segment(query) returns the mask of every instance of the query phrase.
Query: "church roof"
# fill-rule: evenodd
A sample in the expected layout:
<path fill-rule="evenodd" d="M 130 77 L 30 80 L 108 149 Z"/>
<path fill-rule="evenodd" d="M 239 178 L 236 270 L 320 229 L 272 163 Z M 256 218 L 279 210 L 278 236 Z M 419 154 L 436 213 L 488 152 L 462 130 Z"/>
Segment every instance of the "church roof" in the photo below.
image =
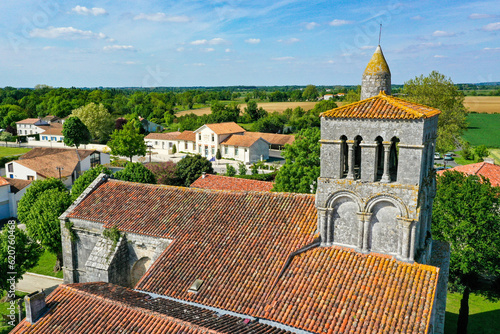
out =
<path fill-rule="evenodd" d="M 270 333 L 285 334 L 290 332 L 267 325 L 250 321 L 230 315 L 221 315 L 214 311 L 162 298 L 153 298 L 148 294 L 139 292 L 113 284 L 101 282 L 83 283 L 65 285 L 60 285 L 46 300 L 49 311 L 43 318 L 31 325 L 25 320 L 18 324 L 10 333 L 108 333 L 116 332 L 129 333 L 184 333 L 201 334 L 205 333 L 220 334 L 224 333 L 231 334 L 235 333 L 262 334 Z"/>
<path fill-rule="evenodd" d="M 271 191 L 275 183 L 270 182 L 248 179 L 241 178 L 210 174 L 206 174 L 201 176 L 195 181 L 189 187 L 208 189 L 221 190 L 246 191 Z"/>
<path fill-rule="evenodd" d="M 405 263 L 380 254 L 363 254 L 337 246 L 308 249 L 295 256 L 291 254 L 316 242 L 317 216 L 314 195 L 260 192 L 235 192 L 140 184 L 113 180 L 108 180 L 100 185 L 87 197 L 68 213 L 67 217 L 100 222 L 107 228 L 115 226 L 122 231 L 149 235 L 173 240 L 138 283 L 136 289 L 280 323 L 314 333 L 335 332 L 348 332 L 355 333 L 392 331 L 410 333 L 426 332 L 430 322 L 439 269 L 431 266 Z M 195 280 L 203 280 L 203 284 L 196 294 L 187 291 Z"/>
<path fill-rule="evenodd" d="M 378 95 L 364 100 L 349 104 L 323 112 L 320 116 L 332 118 L 346 118 L 369 119 L 416 119 L 429 118 L 438 115 L 441 111 L 438 109 L 411 102 L 388 95 L 387 96 L 382 90 Z"/>
<path fill-rule="evenodd" d="M 380 45 L 378 45 L 377 48 L 369 62 L 363 74 L 366 75 L 371 75 L 385 73 L 389 73 L 390 75 L 390 70 L 382 51 Z"/>

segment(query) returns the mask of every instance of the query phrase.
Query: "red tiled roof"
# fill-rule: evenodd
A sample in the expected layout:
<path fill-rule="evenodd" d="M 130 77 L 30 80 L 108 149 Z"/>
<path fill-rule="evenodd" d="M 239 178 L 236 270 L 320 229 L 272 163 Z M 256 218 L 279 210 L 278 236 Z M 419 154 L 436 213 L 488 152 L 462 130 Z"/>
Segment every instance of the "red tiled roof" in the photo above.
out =
<path fill-rule="evenodd" d="M 192 141 L 196 141 L 196 134 L 192 131 L 184 130 L 186 131 L 184 131 L 178 135 L 177 140 Z"/>
<path fill-rule="evenodd" d="M 137 289 L 278 322 L 315 333 L 334 332 L 367 332 L 368 328 L 380 332 L 389 331 L 411 333 L 423 333 L 428 328 L 437 282 L 438 271 L 436 267 L 405 263 L 378 254 L 363 254 L 337 247 L 315 248 L 295 257 L 287 268 L 284 267 L 290 254 L 314 242 L 317 220 L 314 195 L 260 192 L 234 192 L 139 184 L 110 180 L 102 184 L 68 214 L 68 218 L 79 218 L 103 223 L 106 228 L 116 226 L 122 231 L 172 239 L 173 241 L 137 284 Z M 197 294 L 188 293 L 188 289 L 197 278 L 205 281 Z"/>
<path fill-rule="evenodd" d="M 39 121 L 41 120 L 37 118 L 28 118 L 17 122 L 15 123 L 17 124 L 34 124 Z"/>
<path fill-rule="evenodd" d="M 17 160 L 15 162 L 34 171 L 41 176 L 46 178 L 51 177 L 59 177 L 59 170 L 55 167 L 62 167 L 61 174 L 62 177 L 70 177 L 79 162 L 75 149 L 42 148 L 35 148 L 26 153 Z M 96 150 L 78 150 L 81 159 L 83 160 Z"/>
<path fill-rule="evenodd" d="M 25 319 L 13 329 L 10 333 L 148 333 L 190 333 L 195 334 L 210 333 L 215 334 L 224 333 L 231 334 L 235 333 L 262 334 L 268 333 L 285 334 L 290 332 L 256 322 L 250 322 L 246 323 L 244 319 L 228 315 L 219 316 L 217 312 L 162 298 L 153 298 L 149 295 L 116 285 L 102 282 L 65 285 L 61 285 L 45 299 L 50 310 L 31 326 Z"/>
<path fill-rule="evenodd" d="M 480 175 L 485 177 L 490 180 L 491 185 L 496 186 L 500 186 L 500 166 L 491 163 L 485 162 L 476 163 L 467 165 L 459 166 L 449 169 L 447 171 L 456 171 L 464 173 L 468 175 Z M 443 170 L 438 172 L 439 175 L 441 175 L 447 170 Z"/>
<path fill-rule="evenodd" d="M 245 132 L 245 130 L 237 124 L 234 122 L 227 122 L 223 123 L 205 124 L 208 128 L 209 128 L 215 133 L 219 135 L 220 134 L 227 134 Z"/>
<path fill-rule="evenodd" d="M 182 133 L 177 131 L 176 132 L 162 133 L 152 133 L 148 134 L 145 138 L 147 140 L 177 140 L 179 135 Z"/>
<path fill-rule="evenodd" d="M 218 175 L 206 174 L 205 177 L 201 176 L 195 181 L 189 187 L 198 188 L 220 190 L 247 191 L 271 191 L 275 183 L 270 182 L 255 180 L 224 176 Z"/>
<path fill-rule="evenodd" d="M 9 185 L 9 182 L 4 178 L 0 176 L 0 186 Z"/>
<path fill-rule="evenodd" d="M 270 133 L 252 132 L 245 132 L 245 135 L 259 137 L 263 138 L 265 140 L 271 144 L 276 145 L 284 146 L 286 144 L 291 144 L 295 141 L 295 136 L 293 135 L 274 134 Z"/>
<path fill-rule="evenodd" d="M 39 127 L 44 130 L 41 134 L 46 135 L 63 135 L 62 133 L 63 125 L 60 123 L 52 123 L 49 125 L 40 125 Z"/>
<path fill-rule="evenodd" d="M 430 107 L 410 102 L 391 96 L 385 94 L 384 92 L 380 92 L 380 94 L 376 96 L 360 101 L 342 106 L 328 111 L 323 112 L 320 116 L 334 118 L 353 118 L 376 119 L 415 119 L 428 118 L 439 114 L 441 111 L 437 109 Z"/>
<path fill-rule="evenodd" d="M 250 147 L 258 141 L 262 137 L 251 136 L 244 134 L 243 135 L 233 134 L 223 140 L 220 144 L 223 145 L 237 146 L 244 147 Z"/>

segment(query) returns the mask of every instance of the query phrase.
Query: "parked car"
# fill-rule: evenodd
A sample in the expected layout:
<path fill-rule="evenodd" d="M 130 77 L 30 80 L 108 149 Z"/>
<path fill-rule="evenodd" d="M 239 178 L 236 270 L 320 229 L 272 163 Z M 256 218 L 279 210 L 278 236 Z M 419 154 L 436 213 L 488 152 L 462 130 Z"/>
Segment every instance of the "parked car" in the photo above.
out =
<path fill-rule="evenodd" d="M 451 153 L 446 153 L 444 156 L 444 160 L 453 160 L 453 157 Z"/>
<path fill-rule="evenodd" d="M 446 169 L 444 167 L 444 166 L 440 166 L 435 168 L 437 172 L 438 171 Z"/>
<path fill-rule="evenodd" d="M 435 153 L 434 156 L 434 160 L 438 160 L 443 158 L 441 156 L 440 153 Z"/>

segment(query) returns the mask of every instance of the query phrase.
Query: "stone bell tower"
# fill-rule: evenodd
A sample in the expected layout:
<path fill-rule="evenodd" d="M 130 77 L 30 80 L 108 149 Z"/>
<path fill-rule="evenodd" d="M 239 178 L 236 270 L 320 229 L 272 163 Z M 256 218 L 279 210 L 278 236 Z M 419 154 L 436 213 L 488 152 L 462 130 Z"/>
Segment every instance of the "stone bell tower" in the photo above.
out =
<path fill-rule="evenodd" d="M 363 74 L 362 79 L 361 100 L 363 100 L 378 95 L 382 91 L 389 95 L 391 94 L 391 73 L 380 46 L 379 44 L 367 66 Z"/>
<path fill-rule="evenodd" d="M 318 226 L 324 247 L 335 244 L 353 248 L 361 252 L 373 252 L 387 254 L 404 261 L 427 263 L 430 255 L 432 242 L 430 232 L 432 205 L 435 189 L 433 162 L 439 110 L 410 102 L 390 96 L 390 71 L 379 45 L 363 75 L 361 101 L 327 111 L 321 115 L 321 171 L 318 183 L 316 202 L 318 213 Z"/>

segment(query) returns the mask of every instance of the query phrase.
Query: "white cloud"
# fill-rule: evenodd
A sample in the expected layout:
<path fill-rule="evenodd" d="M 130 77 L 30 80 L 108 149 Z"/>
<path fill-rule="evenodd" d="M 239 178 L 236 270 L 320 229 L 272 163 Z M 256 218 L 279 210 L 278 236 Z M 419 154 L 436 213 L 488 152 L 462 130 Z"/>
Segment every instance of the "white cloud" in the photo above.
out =
<path fill-rule="evenodd" d="M 246 43 L 253 44 L 257 44 L 261 42 L 261 40 L 257 38 L 252 38 L 245 40 Z"/>
<path fill-rule="evenodd" d="M 422 16 L 418 15 L 411 18 L 413 20 L 423 20 L 424 18 Z"/>
<path fill-rule="evenodd" d="M 434 58 L 449 58 L 447 56 L 443 55 L 434 55 Z"/>
<path fill-rule="evenodd" d="M 327 63 L 332 64 L 336 62 L 333 60 L 328 60 Z"/>
<path fill-rule="evenodd" d="M 123 64 L 128 65 L 133 65 L 138 63 L 134 61 L 126 61 L 124 62 L 123 63 Z"/>
<path fill-rule="evenodd" d="M 78 14 L 83 15 L 94 15 L 92 16 L 106 15 L 107 13 L 107 11 L 105 9 L 96 7 L 92 8 L 88 8 L 86 7 L 77 5 L 76 7 L 72 8 L 72 11 Z"/>
<path fill-rule="evenodd" d="M 142 13 L 134 17 L 134 20 L 145 20 L 157 22 L 164 22 L 181 23 L 185 23 L 190 21 L 190 18 L 184 15 L 178 16 L 169 16 L 164 13 L 159 12 L 159 13 L 148 14 Z"/>
<path fill-rule="evenodd" d="M 221 38 L 214 38 L 210 40 L 204 39 L 192 41 L 190 44 L 195 45 L 214 45 L 229 44 L 229 42 L 228 41 Z"/>
<path fill-rule="evenodd" d="M 204 45 L 208 43 L 209 42 L 205 39 L 201 40 L 196 40 L 191 42 L 190 44 L 195 45 Z"/>
<path fill-rule="evenodd" d="M 493 31 L 500 30 L 500 22 L 494 22 L 496 23 L 491 23 L 483 27 L 482 29 L 486 31 Z"/>
<path fill-rule="evenodd" d="M 226 48 L 225 51 L 227 53 L 234 51 L 228 48 Z"/>
<path fill-rule="evenodd" d="M 376 47 L 374 46 L 366 45 L 368 46 L 363 46 L 359 48 L 362 50 L 374 49 Z"/>
<path fill-rule="evenodd" d="M 216 50 L 213 48 L 206 48 L 202 50 L 205 52 L 213 52 Z"/>
<path fill-rule="evenodd" d="M 95 33 L 91 31 L 85 31 L 71 27 L 49 27 L 46 29 L 42 29 L 38 28 L 34 29 L 30 32 L 30 37 L 35 37 L 55 39 L 61 38 L 62 39 L 104 39 L 107 37 L 102 33 Z"/>
<path fill-rule="evenodd" d="M 337 19 L 335 19 L 329 23 L 332 26 L 340 26 L 344 25 L 351 24 L 354 22 L 352 21 Z"/>
<path fill-rule="evenodd" d="M 468 16 L 469 19 L 482 19 L 491 18 L 495 17 L 495 15 L 487 14 L 474 13 Z"/>
<path fill-rule="evenodd" d="M 283 40 L 283 39 L 278 40 L 278 42 L 287 44 L 291 44 L 301 41 L 297 38 L 290 38 L 288 39 Z"/>
<path fill-rule="evenodd" d="M 181 52 L 185 51 L 185 48 L 184 47 L 180 47 L 176 49 L 177 52 Z"/>
<path fill-rule="evenodd" d="M 431 34 L 435 37 L 452 37 L 456 35 L 455 33 L 443 31 L 438 30 Z"/>
<path fill-rule="evenodd" d="M 52 46 L 46 46 L 42 48 L 44 49 L 42 50 L 50 50 L 56 48 Z"/>
<path fill-rule="evenodd" d="M 207 65 L 204 63 L 194 63 L 191 65 L 195 66 L 199 66 L 199 67 Z"/>
<path fill-rule="evenodd" d="M 135 49 L 133 46 L 129 45 L 107 45 L 109 46 L 104 46 L 103 50 L 106 51 L 135 51 Z"/>
<path fill-rule="evenodd" d="M 289 61 L 295 59 L 294 57 L 288 56 L 284 56 L 286 57 L 281 57 L 271 58 L 272 60 L 279 61 Z"/>
<path fill-rule="evenodd" d="M 490 48 L 491 47 L 486 47 L 482 50 L 487 51 L 500 51 L 500 47 Z"/>
<path fill-rule="evenodd" d="M 315 28 L 320 25 L 321 24 L 319 24 L 315 22 L 310 22 L 306 24 L 306 28 L 307 30 L 311 30 Z"/>

